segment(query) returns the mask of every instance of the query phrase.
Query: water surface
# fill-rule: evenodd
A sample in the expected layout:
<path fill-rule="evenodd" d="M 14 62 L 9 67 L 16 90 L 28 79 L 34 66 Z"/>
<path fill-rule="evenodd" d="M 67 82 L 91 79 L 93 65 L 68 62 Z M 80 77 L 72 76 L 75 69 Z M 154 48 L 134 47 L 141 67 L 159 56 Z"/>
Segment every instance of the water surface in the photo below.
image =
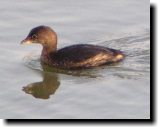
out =
<path fill-rule="evenodd" d="M 125 119 L 140 118 L 145 119 L 150 118 L 150 33 L 150 24 L 149 22 L 150 16 L 149 0 L 126 0 L 93 0 L 77 1 L 71 0 L 67 1 L 61 0 L 31 1 L 18 0 L 12 1 L 6 0 L 1 2 L 0 13 L 1 18 L 0 23 L 1 32 L 0 35 L 0 62 L 0 71 L 1 75 L 0 82 L 0 102 L 0 117 L 5 118 L 71 118 L 75 119 L 79 118 L 98 119 L 120 119 L 127 118 Z M 21 40 L 25 38 L 30 30 L 30 29 L 39 25 L 47 25 L 52 27 L 58 34 L 58 48 L 74 44 L 84 43 L 93 44 L 109 47 L 121 50 L 127 55 L 124 61 L 117 64 L 107 66 L 103 66 L 92 69 L 69 71 L 64 71 L 51 68 L 45 66 L 41 66 L 39 58 L 42 47 L 38 45 L 23 46 L 19 44 Z"/>

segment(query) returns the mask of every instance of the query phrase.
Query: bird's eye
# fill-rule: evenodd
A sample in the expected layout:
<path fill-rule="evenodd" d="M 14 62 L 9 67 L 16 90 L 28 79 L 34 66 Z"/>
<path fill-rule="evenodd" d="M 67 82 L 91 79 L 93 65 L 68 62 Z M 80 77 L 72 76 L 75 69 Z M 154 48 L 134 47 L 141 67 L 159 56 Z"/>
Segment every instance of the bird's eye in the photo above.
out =
<path fill-rule="evenodd" d="M 37 35 L 33 34 L 32 37 L 32 39 L 37 39 Z"/>

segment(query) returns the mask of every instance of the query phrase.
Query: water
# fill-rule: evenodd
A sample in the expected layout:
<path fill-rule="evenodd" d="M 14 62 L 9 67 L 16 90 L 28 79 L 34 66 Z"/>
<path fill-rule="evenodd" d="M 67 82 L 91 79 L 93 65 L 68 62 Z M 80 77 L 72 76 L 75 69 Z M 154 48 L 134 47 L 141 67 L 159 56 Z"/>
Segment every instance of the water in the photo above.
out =
<path fill-rule="evenodd" d="M 1 2 L 0 11 L 1 11 L 0 16 L 1 17 L 0 24 L 1 31 L 0 36 L 0 62 L 0 71 L 1 75 L 0 80 L 0 118 L 71 118 L 75 119 L 80 118 L 89 118 L 93 119 L 97 118 L 114 119 L 125 119 L 140 118 L 145 119 L 150 118 L 150 35 L 150 31 L 149 12 L 150 8 L 149 1 L 145 0 L 126 0 L 91 0 L 80 1 L 68 0 L 70 1 L 58 0 L 53 1 L 51 0 L 42 1 L 44 0 L 35 1 L 29 0 L 28 1 L 18 0 L 12 1 L 6 0 Z M 103 66 L 92 69 L 71 71 L 64 71 L 46 67 L 40 65 L 39 57 L 42 47 L 38 45 L 23 46 L 18 43 L 26 37 L 30 29 L 39 25 L 47 25 L 52 27 L 58 34 L 58 49 L 72 44 L 86 43 L 89 44 L 95 44 L 122 50 L 125 52 L 126 56 L 125 60 L 120 63 L 108 66 Z"/>

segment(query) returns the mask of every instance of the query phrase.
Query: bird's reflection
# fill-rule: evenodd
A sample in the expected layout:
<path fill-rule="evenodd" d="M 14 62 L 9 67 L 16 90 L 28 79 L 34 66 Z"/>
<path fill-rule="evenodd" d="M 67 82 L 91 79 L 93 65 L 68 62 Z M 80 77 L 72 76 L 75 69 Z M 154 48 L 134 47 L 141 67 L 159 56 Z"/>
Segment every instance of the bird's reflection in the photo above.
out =
<path fill-rule="evenodd" d="M 45 72 L 41 73 L 43 78 L 43 81 L 39 82 L 32 83 L 27 85 L 28 86 L 24 86 L 22 90 L 26 93 L 29 94 L 30 94 L 36 98 L 43 99 L 48 99 L 50 96 L 51 95 L 55 93 L 60 84 L 59 80 L 58 82 L 58 77 L 56 73 L 51 72 L 47 72 L 43 71 Z"/>

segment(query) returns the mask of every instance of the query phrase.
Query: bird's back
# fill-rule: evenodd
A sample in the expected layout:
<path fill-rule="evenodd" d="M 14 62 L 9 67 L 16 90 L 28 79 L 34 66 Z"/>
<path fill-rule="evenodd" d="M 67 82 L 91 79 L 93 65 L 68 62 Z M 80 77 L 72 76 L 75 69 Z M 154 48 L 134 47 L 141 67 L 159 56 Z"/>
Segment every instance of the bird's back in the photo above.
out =
<path fill-rule="evenodd" d="M 112 49 L 100 46 L 92 45 L 80 44 L 78 45 L 74 45 L 63 48 L 57 51 L 57 52 L 50 55 L 52 63 L 52 64 L 57 66 L 61 68 L 87 68 L 89 67 L 103 65 L 103 64 L 115 62 L 119 60 L 120 59 L 116 59 L 116 56 L 121 54 L 123 53 L 117 50 Z"/>

